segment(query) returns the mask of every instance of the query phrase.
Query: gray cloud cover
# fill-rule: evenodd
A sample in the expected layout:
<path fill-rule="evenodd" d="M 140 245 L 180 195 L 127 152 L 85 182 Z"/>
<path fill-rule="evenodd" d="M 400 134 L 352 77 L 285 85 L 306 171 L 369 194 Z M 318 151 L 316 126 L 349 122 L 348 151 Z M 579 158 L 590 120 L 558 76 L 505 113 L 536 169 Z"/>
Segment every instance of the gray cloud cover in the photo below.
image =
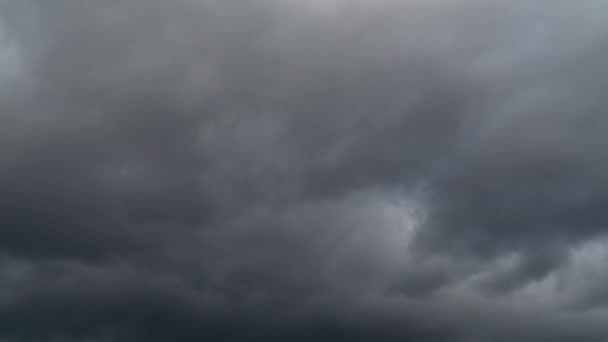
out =
<path fill-rule="evenodd" d="M 234 0 L 116 1 L 70 0 L 1 0 L 0 9 L 0 341 L 378 341 L 440 342 L 515 341 L 605 341 L 608 337 L 608 295 L 606 290 L 608 251 L 608 165 L 607 68 L 608 54 L 608 3 L 599 0 L 495 1 Z"/>

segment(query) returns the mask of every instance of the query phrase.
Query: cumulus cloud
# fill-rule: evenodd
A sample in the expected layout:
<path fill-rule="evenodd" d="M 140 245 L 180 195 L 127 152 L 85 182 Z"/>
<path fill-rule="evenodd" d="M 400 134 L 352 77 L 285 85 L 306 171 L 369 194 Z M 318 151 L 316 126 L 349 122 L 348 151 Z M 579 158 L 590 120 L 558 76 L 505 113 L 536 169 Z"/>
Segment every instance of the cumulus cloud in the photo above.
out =
<path fill-rule="evenodd" d="M 602 1 L 393 1 L 239 1 L 194 0 L 158 1 L 6 0 L 0 3 L 0 263 L 0 339 L 8 341 L 429 341 L 604 341 L 608 336 L 605 279 L 608 192 L 606 111 L 607 5 Z"/>

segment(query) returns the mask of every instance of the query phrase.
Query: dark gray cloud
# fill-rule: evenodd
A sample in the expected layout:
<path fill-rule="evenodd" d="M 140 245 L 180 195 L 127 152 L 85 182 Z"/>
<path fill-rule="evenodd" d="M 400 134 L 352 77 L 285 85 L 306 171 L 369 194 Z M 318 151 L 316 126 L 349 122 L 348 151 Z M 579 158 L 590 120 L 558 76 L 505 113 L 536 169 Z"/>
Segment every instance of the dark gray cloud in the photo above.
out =
<path fill-rule="evenodd" d="M 221 1 L 209 0 L 145 1 L 0 1 L 0 341 L 409 341 L 413 342 L 542 341 L 605 341 L 608 335 L 604 264 L 608 259 L 604 207 L 608 204 L 606 90 L 608 45 L 607 5 L 600 1 L 514 1 L 504 4 L 475 0 L 433 2 L 399 1 Z"/>

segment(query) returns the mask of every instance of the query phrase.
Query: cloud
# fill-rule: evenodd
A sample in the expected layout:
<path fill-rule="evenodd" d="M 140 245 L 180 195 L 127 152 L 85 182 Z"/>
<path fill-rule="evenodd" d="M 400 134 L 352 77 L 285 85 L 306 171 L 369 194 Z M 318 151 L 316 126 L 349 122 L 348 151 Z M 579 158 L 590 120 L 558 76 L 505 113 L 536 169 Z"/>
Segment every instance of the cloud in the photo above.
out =
<path fill-rule="evenodd" d="M 284 341 L 600 341 L 606 339 L 605 273 L 600 266 L 605 258 L 607 217 L 606 139 L 604 62 L 607 58 L 605 4 L 598 1 L 512 1 L 505 5 L 481 1 L 244 1 L 182 0 L 172 1 L 7 1 L 0 4 L 0 228 L 0 337 L 8 341 Z"/>

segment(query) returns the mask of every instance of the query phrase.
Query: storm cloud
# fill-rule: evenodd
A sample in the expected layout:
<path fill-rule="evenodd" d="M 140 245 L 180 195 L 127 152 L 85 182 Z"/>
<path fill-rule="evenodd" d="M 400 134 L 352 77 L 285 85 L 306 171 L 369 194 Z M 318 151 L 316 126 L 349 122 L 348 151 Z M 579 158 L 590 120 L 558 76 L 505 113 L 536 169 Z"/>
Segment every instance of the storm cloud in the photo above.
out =
<path fill-rule="evenodd" d="M 396 341 L 421 342 L 604 341 L 608 339 L 608 270 L 608 137 L 608 3 L 600 0 L 487 1 L 483 0 L 404 1 L 392 0 L 173 0 L 0 0 L 0 341 Z"/>

